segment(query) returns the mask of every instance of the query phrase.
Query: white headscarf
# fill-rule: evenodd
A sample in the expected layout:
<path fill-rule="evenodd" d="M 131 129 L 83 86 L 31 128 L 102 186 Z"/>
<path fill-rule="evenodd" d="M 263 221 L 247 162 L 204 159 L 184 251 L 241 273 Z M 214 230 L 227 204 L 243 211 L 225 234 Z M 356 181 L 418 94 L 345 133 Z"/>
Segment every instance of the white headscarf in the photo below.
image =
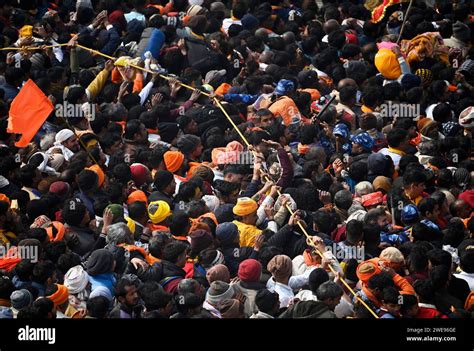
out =
<path fill-rule="evenodd" d="M 37 168 L 40 172 L 49 174 L 50 175 L 59 175 L 59 173 L 53 168 L 49 166 L 48 167 L 49 157 L 45 153 L 41 152 L 37 152 L 31 156 L 28 162 L 35 156 L 37 155 L 41 155 L 43 157 L 43 161 L 42 162 Z"/>
<path fill-rule="evenodd" d="M 57 133 L 55 137 L 55 141 L 53 145 L 48 151 L 48 153 L 52 153 L 53 148 L 54 149 L 60 149 L 66 161 L 69 161 L 70 159 L 74 154 L 74 153 L 62 144 L 64 142 L 70 138 L 75 135 L 74 132 L 68 129 L 62 129 Z"/>

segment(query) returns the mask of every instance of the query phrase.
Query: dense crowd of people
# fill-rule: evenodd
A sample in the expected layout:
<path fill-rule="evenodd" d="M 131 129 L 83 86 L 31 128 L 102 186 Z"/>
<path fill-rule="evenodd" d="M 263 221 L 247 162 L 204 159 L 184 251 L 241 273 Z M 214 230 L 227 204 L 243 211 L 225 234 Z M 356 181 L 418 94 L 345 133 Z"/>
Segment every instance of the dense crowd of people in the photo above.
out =
<path fill-rule="evenodd" d="M 472 1 L 415 1 L 407 13 L 408 2 L 389 1 L 289 0 L 252 1 L 166 0 L 0 1 L 0 318 L 455 318 L 472 318 L 474 310 L 474 7 Z M 33 107 L 21 108 L 33 85 L 53 110 L 26 144 L 18 147 L 20 136 L 11 131 L 16 118 Z"/>

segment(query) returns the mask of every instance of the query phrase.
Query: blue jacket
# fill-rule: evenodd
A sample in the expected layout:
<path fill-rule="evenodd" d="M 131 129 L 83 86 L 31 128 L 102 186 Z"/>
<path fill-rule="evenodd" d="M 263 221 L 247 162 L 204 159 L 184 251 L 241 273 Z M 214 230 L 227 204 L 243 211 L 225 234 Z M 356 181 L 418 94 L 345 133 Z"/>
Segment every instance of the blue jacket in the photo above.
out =
<path fill-rule="evenodd" d="M 160 54 L 161 49 L 165 41 L 165 37 L 164 33 L 160 30 L 156 28 L 154 28 L 151 33 L 151 35 L 148 41 L 143 53 L 141 55 L 142 59 L 146 59 L 145 58 L 144 54 L 148 51 L 150 51 L 153 57 L 153 58 L 158 59 Z"/>
<path fill-rule="evenodd" d="M 102 286 L 108 288 L 112 295 L 113 296 L 115 296 L 115 291 L 114 286 L 115 288 L 116 279 L 113 273 L 103 273 L 105 274 L 101 274 L 93 276 L 89 276 L 89 281 L 91 284 L 91 291 L 95 290 L 97 287 Z"/>

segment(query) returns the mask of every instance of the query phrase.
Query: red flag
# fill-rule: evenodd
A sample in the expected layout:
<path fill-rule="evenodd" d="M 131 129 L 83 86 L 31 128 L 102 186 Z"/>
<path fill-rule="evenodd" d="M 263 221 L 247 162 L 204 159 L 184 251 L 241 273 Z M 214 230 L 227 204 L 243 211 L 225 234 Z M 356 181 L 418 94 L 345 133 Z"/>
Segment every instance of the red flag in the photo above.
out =
<path fill-rule="evenodd" d="M 20 147 L 26 147 L 46 120 L 54 108 L 53 104 L 30 78 L 23 86 L 18 94 L 14 99 L 11 104 L 8 121 L 7 132 L 11 133 L 22 134 L 20 140 L 15 143 L 15 146 Z"/>

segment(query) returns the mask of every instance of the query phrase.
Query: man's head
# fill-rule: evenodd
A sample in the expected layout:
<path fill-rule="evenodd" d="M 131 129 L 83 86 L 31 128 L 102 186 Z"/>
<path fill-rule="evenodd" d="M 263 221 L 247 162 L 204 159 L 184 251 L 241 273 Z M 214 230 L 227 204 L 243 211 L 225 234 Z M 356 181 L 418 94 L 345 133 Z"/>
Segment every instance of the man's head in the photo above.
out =
<path fill-rule="evenodd" d="M 401 296 L 396 288 L 390 287 L 387 288 L 383 290 L 382 299 L 382 307 L 386 309 L 388 313 L 389 313 L 394 316 L 399 316 L 401 307 L 400 303 L 401 301 Z"/>
<path fill-rule="evenodd" d="M 230 164 L 232 165 L 227 165 L 225 169 L 224 170 L 224 180 L 233 183 L 237 183 L 241 184 L 244 177 L 246 173 L 244 169 L 243 169 L 237 165 L 234 165 Z"/>
<path fill-rule="evenodd" d="M 340 190 L 335 194 L 334 198 L 334 202 L 337 207 L 344 210 L 348 210 L 351 206 L 353 201 L 351 192 L 347 190 Z"/>
<path fill-rule="evenodd" d="M 173 296 L 165 291 L 160 284 L 154 281 L 147 281 L 139 288 L 140 296 L 144 303 L 147 312 L 158 311 L 162 316 L 167 317 L 171 314 L 172 308 L 173 307 L 172 300 Z"/>
<path fill-rule="evenodd" d="M 72 226 L 84 226 L 90 221 L 89 213 L 86 208 L 84 204 L 77 199 L 71 199 L 66 201 L 61 213 L 63 219 L 67 225 Z"/>
<path fill-rule="evenodd" d="M 125 139 L 138 143 L 142 144 L 146 144 L 148 140 L 148 132 L 144 124 L 140 122 L 141 121 L 134 119 L 136 120 L 131 120 L 127 122 L 125 129 L 124 136 Z"/>
<path fill-rule="evenodd" d="M 376 225 L 380 227 L 382 229 L 386 229 L 390 222 L 389 223 L 388 217 L 384 210 L 380 208 L 375 208 L 377 209 L 372 209 L 368 211 L 364 220 L 365 224 L 370 225 Z"/>
<path fill-rule="evenodd" d="M 165 246 L 163 250 L 162 256 L 163 260 L 170 262 L 181 268 L 185 266 L 186 260 L 187 255 L 188 245 L 178 241 L 176 242 L 172 242 Z"/>
<path fill-rule="evenodd" d="M 440 214 L 440 208 L 438 204 L 435 199 L 431 198 L 424 198 L 419 202 L 418 207 L 420 213 L 423 219 L 427 219 L 433 222 L 435 222 L 438 218 Z"/>
<path fill-rule="evenodd" d="M 139 293 L 139 281 L 138 277 L 134 276 L 123 276 L 118 282 L 115 288 L 115 295 L 120 303 L 128 307 L 135 307 L 138 303 L 140 298 Z"/>
<path fill-rule="evenodd" d="M 425 173 L 421 170 L 416 168 L 412 168 L 408 170 L 403 174 L 403 187 L 407 196 L 413 201 L 422 194 L 425 189 L 425 184 L 427 179 Z"/>
<path fill-rule="evenodd" d="M 398 128 L 394 128 L 388 133 L 387 138 L 388 145 L 393 148 L 398 149 L 404 151 L 408 146 L 408 133 L 406 130 Z"/>
<path fill-rule="evenodd" d="M 450 206 L 450 211 L 453 216 L 461 218 L 468 218 L 470 214 L 471 208 L 471 206 L 465 201 L 461 199 L 457 199 L 457 200 L 453 202 Z"/>
<path fill-rule="evenodd" d="M 236 204 L 233 209 L 233 213 L 240 218 L 240 221 L 247 224 L 254 225 L 256 224 L 258 218 L 257 215 L 258 204 L 253 199 L 244 197 L 238 199 Z"/>
<path fill-rule="evenodd" d="M 279 296 L 277 292 L 271 292 L 266 289 L 262 289 L 257 292 L 255 299 L 255 303 L 259 311 L 270 315 L 274 316 L 278 313 L 280 306 Z"/>
<path fill-rule="evenodd" d="M 318 301 L 323 301 L 332 312 L 335 308 L 340 302 L 343 292 L 342 288 L 337 284 L 332 281 L 327 281 L 319 286 L 316 292 L 316 297 L 317 295 Z"/>
<path fill-rule="evenodd" d="M 259 109 L 255 114 L 258 120 L 257 126 L 264 128 L 272 126 L 275 122 L 275 118 L 273 114 L 270 110 L 266 109 Z"/>
<path fill-rule="evenodd" d="M 368 281 L 367 286 L 371 293 L 380 301 L 383 296 L 383 290 L 388 287 L 395 287 L 392 278 L 387 273 L 383 272 L 382 272 L 372 276 Z"/>

